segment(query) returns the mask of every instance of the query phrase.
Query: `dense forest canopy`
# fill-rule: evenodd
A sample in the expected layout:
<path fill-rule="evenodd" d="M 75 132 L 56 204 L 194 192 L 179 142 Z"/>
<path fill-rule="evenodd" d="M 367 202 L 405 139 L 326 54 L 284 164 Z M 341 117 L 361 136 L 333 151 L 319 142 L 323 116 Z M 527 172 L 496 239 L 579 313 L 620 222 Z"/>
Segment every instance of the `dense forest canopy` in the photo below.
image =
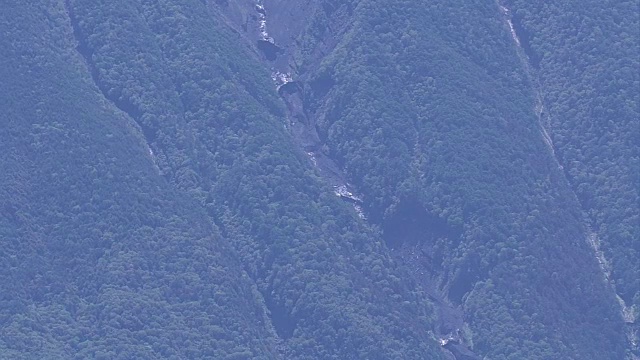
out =
<path fill-rule="evenodd" d="M 330 0 L 292 2 L 281 0 L 44 0 L 29 2 L 10 0 L 1 5 L 0 167 L 0 358 L 23 359 L 185 359 L 637 359 L 640 299 L 640 147 L 639 8 L 633 1 L 533 2 Z"/>

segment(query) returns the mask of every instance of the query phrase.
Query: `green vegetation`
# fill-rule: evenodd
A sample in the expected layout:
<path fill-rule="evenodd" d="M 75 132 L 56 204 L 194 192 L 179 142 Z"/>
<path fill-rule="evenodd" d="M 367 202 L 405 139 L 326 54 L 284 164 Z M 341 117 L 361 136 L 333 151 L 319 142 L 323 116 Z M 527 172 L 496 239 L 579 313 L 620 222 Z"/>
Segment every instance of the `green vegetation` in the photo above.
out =
<path fill-rule="evenodd" d="M 239 358 L 273 359 L 277 357 L 275 337 L 255 287 L 242 272 L 234 253 L 212 225 L 202 208 L 163 181 L 146 155 L 147 150 L 129 120 L 102 98 L 73 46 L 71 29 L 63 7 L 26 4 L 22 2 L 4 7 L 12 36 L 2 37 L 1 74 L 4 86 L 0 108 L 3 125 L 0 130 L 2 157 L 2 214 L 0 221 L 2 295 L 0 299 L 0 357 L 15 359 L 76 359 Z"/>
<path fill-rule="evenodd" d="M 526 2 L 514 1 L 515 18 L 526 38 L 529 56 L 536 59 L 537 74 L 547 110 L 547 117 L 554 143 L 568 179 L 581 204 L 609 264 L 610 277 L 629 314 L 635 314 L 635 324 L 630 324 L 629 332 L 638 334 L 640 324 L 637 319 L 640 314 L 640 190 L 640 109 L 639 103 L 640 75 L 640 46 L 638 32 L 640 25 L 640 9 L 637 2 L 589 1 L 585 2 L 565 1 L 538 8 Z M 565 21 L 568 15 L 573 21 Z"/>
<path fill-rule="evenodd" d="M 39 191 L 19 203 L 36 204 L 53 217 L 34 218 L 33 227 L 60 224 L 55 235 L 43 228 L 56 252 L 40 254 L 44 263 L 63 261 L 55 266 L 31 269 L 34 278 L 49 274 L 60 277 L 60 296 L 70 296 L 75 288 L 80 290 L 73 313 L 62 312 L 41 327 L 43 332 L 55 331 L 59 338 L 42 335 L 40 342 L 53 345 L 63 355 L 101 358 L 265 358 L 330 359 L 440 358 L 440 352 L 428 333 L 431 308 L 411 282 L 403 281 L 374 230 L 370 229 L 314 175 L 306 159 L 298 153 L 284 128 L 284 109 L 266 72 L 252 54 L 235 44 L 239 39 L 223 27 L 216 12 L 195 1 L 130 1 L 75 1 L 68 3 L 69 19 L 61 7 L 54 20 L 36 19 L 57 28 L 45 30 L 46 36 L 65 39 L 56 49 L 27 42 L 25 48 L 39 51 L 53 62 L 43 78 L 33 77 L 26 70 L 12 74 L 11 85 L 23 89 L 53 88 L 19 97 L 21 105 L 48 114 L 45 120 L 33 114 L 33 127 L 15 105 L 5 107 L 20 126 L 2 135 L 17 143 L 35 136 L 42 154 L 24 155 L 47 165 L 24 170 Z M 10 305 L 5 310 L 16 319 L 4 348 L 11 356 L 28 351 L 27 341 L 10 341 L 19 335 L 33 338 L 39 330 L 16 327 L 42 313 L 19 313 Z M 28 309 L 67 306 L 44 289 L 31 282 L 25 287 L 43 292 L 43 298 L 20 297 L 21 291 L 9 291 Z M 8 243 L 15 242 L 15 253 L 25 257 L 28 237 L 17 220 L 7 219 Z M 69 139 L 46 137 L 60 127 Z M 42 110 L 31 105 L 38 101 L 55 103 Z M 41 357 L 52 357 L 56 352 L 44 349 Z M 8 61 L 18 61 L 18 54 L 7 54 Z M 22 4 L 18 14 L 32 13 Z M 214 222 L 219 226 L 224 239 L 218 236 Z M 65 183 L 50 181 L 48 173 Z M 26 271 L 19 257 L 20 274 Z M 66 284 L 64 277 L 69 275 L 74 282 Z M 247 275 L 237 267 L 239 259 Z"/>
<path fill-rule="evenodd" d="M 414 214 L 413 224 L 435 220 L 447 237 L 433 238 L 425 233 L 418 240 L 430 242 L 434 254 L 441 253 L 441 260 L 431 265 L 436 269 L 447 269 L 442 279 L 451 300 L 462 304 L 469 319 L 476 351 L 493 359 L 599 358 L 616 359 L 624 358 L 625 338 L 617 304 L 604 282 L 589 245 L 579 206 L 542 137 L 535 113 L 535 94 L 517 54 L 504 19 L 494 4 L 433 3 L 429 6 L 400 1 L 388 2 L 362 1 L 356 11 L 355 25 L 312 78 L 316 81 L 335 84 L 326 96 L 309 99 L 332 156 L 340 161 L 350 178 L 362 193 L 370 217 L 383 227 L 408 212 Z M 315 93 L 312 85 L 307 93 Z"/>
<path fill-rule="evenodd" d="M 638 142 L 637 40 L 628 32 L 638 25 L 637 6 L 630 3 L 581 5 L 566 1 L 542 7 L 515 0 L 507 4 L 541 84 L 527 74 L 499 8 L 494 2 L 379 0 L 313 2 L 293 53 L 299 72 L 304 111 L 324 142 L 326 154 L 337 163 L 362 197 L 366 222 L 322 180 L 289 131 L 288 109 L 271 81 L 269 68 L 244 33 L 234 32 L 223 7 L 251 4 L 186 0 L 45 0 L 33 3 L 10 0 L 2 6 L 0 136 L 0 358 L 23 359 L 185 359 L 444 359 L 433 336 L 435 316 L 420 278 L 410 275 L 393 251 L 417 244 L 426 251 L 436 288 L 464 312 L 473 353 L 492 359 L 623 359 L 628 348 L 618 304 L 586 240 L 592 227 L 612 264 L 615 287 L 627 304 L 638 301 Z M 535 108 L 538 89 L 542 92 L 556 152 L 545 143 Z"/>
<path fill-rule="evenodd" d="M 640 203 L 640 140 L 638 92 L 640 87 L 640 48 L 638 36 L 640 12 L 637 2 L 629 1 L 565 1 L 538 8 L 527 2 L 514 1 L 513 5 L 517 21 L 527 35 L 530 56 L 538 59 L 538 73 L 553 139 L 571 185 L 601 242 L 607 258 L 611 260 L 612 274 L 618 292 L 627 304 L 632 304 L 634 296 L 640 297 Z M 568 15 L 573 21 L 565 21 Z"/>

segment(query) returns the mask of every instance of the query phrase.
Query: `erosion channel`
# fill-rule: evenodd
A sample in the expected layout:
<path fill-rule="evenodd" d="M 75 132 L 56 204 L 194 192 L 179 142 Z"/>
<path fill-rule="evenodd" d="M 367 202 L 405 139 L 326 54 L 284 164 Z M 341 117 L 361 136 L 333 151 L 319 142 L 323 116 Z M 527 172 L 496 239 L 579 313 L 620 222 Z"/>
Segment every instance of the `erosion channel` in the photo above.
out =
<path fill-rule="evenodd" d="M 322 109 L 323 98 L 329 95 L 334 84 L 332 79 L 319 77 L 307 70 L 316 68 L 338 43 L 350 25 L 351 8 L 347 5 L 339 9 L 331 9 L 331 19 L 327 30 L 323 32 L 317 46 L 303 62 L 296 58 L 300 36 L 305 29 L 306 23 L 319 5 L 304 1 L 293 4 L 278 0 L 248 0 L 242 2 L 218 4 L 236 30 L 248 38 L 266 68 L 270 69 L 273 82 L 287 109 L 287 128 L 300 151 L 304 153 L 319 176 L 334 189 L 335 195 L 352 205 L 361 219 L 381 229 L 388 246 L 397 262 L 414 281 L 421 286 L 433 304 L 437 319 L 433 329 L 425 329 L 441 346 L 446 359 L 469 360 L 481 359 L 472 351 L 471 333 L 465 322 L 461 302 L 467 283 L 471 284 L 474 280 L 472 274 L 442 274 L 443 269 L 434 265 L 433 249 L 428 249 L 439 237 L 448 236 L 460 237 L 459 233 L 447 228 L 436 219 L 425 225 L 422 211 L 408 206 L 391 219 L 377 223 L 369 219 L 363 209 L 366 198 L 360 196 L 337 160 L 331 157 L 322 135 L 318 130 L 317 118 Z M 418 241 L 417 237 L 429 237 L 432 241 Z"/>

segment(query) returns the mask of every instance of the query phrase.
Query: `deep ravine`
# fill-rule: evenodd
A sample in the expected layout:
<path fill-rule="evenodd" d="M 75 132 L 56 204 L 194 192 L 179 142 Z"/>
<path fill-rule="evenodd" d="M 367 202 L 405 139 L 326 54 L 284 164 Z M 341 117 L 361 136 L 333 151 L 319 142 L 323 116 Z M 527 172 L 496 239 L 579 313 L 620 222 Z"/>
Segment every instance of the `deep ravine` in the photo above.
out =
<path fill-rule="evenodd" d="M 334 194 L 353 206 L 354 210 L 363 221 L 368 221 L 367 216 L 363 210 L 363 200 L 336 161 L 328 155 L 315 123 L 314 116 L 306 107 L 307 101 L 304 82 L 305 74 L 297 73 L 292 59 L 287 56 L 295 52 L 291 49 L 280 48 L 278 40 L 269 33 L 269 5 L 260 0 L 255 0 L 255 10 L 258 24 L 255 28 L 256 47 L 262 51 L 264 65 L 271 69 L 273 83 L 285 104 L 287 111 L 285 128 L 287 128 L 299 150 L 304 153 L 319 176 L 334 189 Z M 432 330 L 425 329 L 441 346 L 445 358 L 453 360 L 478 360 L 482 358 L 471 350 L 473 345 L 471 332 L 464 320 L 464 313 L 460 304 L 453 304 L 448 297 L 449 288 L 440 289 L 437 284 L 447 275 L 430 273 L 431 269 L 419 244 L 394 249 L 390 249 L 393 257 L 425 292 L 433 305 L 437 320 Z M 369 224 L 375 226 L 380 224 Z"/>
<path fill-rule="evenodd" d="M 362 200 L 355 189 L 347 180 L 346 176 L 334 160 L 327 156 L 323 149 L 323 142 L 320 137 L 313 119 L 309 114 L 305 106 L 305 96 L 303 84 L 297 79 L 300 74 L 296 74 L 291 60 L 287 54 L 293 53 L 280 47 L 277 40 L 268 31 L 268 13 L 263 0 L 255 0 L 255 15 L 258 20 L 256 39 L 258 49 L 262 51 L 265 66 L 271 69 L 271 78 L 276 88 L 287 108 L 287 113 L 285 126 L 290 133 L 296 145 L 306 156 L 311 164 L 318 173 L 334 190 L 334 194 L 352 205 L 360 218 L 367 218 L 362 209 Z"/>

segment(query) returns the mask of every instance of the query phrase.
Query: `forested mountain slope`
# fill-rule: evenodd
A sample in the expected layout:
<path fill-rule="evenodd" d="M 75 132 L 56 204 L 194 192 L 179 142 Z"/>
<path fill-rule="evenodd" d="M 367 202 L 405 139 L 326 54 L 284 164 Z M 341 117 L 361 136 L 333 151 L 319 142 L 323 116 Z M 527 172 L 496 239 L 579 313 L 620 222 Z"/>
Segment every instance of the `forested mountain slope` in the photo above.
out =
<path fill-rule="evenodd" d="M 233 44 L 234 35 L 218 26 L 216 15 L 199 2 L 112 2 L 74 1 L 36 6 L 14 5 L 16 16 L 11 25 L 36 23 L 41 29 L 25 29 L 6 41 L 6 46 L 23 46 L 6 55 L 8 80 L 21 91 L 3 109 L 12 126 L 5 129 L 8 149 L 25 148 L 26 154 L 16 154 L 16 167 L 32 157 L 39 162 L 22 171 L 40 192 L 6 205 L 21 204 L 40 209 L 53 218 L 35 218 L 33 226 L 57 226 L 59 234 L 43 229 L 41 235 L 57 252 L 42 252 L 43 263 L 63 262 L 29 271 L 44 284 L 27 282 L 26 290 L 42 292 L 43 300 L 16 289 L 4 310 L 26 323 L 39 314 L 15 314 L 18 302 L 28 309 L 46 305 L 64 307 L 67 303 L 53 297 L 53 289 L 43 286 L 58 278 L 61 296 L 70 296 L 76 287 L 87 293 L 77 301 L 115 318 L 111 328 L 87 315 L 66 315 L 67 325 L 57 328 L 62 340 L 44 338 L 41 342 L 64 354 L 126 358 L 189 357 L 232 358 L 278 357 L 295 358 L 439 358 L 440 353 L 428 331 L 430 308 L 411 283 L 402 280 L 385 251 L 381 239 L 313 175 L 307 161 L 298 154 L 284 129 L 283 108 L 268 75 L 249 51 Z M 15 231 L 2 239 L 15 247 L 15 277 L 27 272 L 31 235 L 19 220 L 21 212 L 6 218 L 6 227 Z M 7 347 L 30 358 L 30 345 L 7 341 Z M 236 251 L 225 250 L 212 225 L 214 220 Z M 45 32 L 44 40 L 18 37 L 39 30 Z M 74 333 L 96 333 L 96 338 L 74 340 Z M 18 333 L 33 338 L 40 330 L 26 327 Z M 77 316 L 95 329 L 86 331 L 74 322 Z M 40 150 L 28 144 L 31 137 L 41 137 Z M 138 331 L 123 344 L 119 334 Z M 98 212 L 86 204 L 104 200 Z M 25 51 L 31 62 L 17 67 Z M 125 310 L 125 319 L 118 319 L 116 306 Z M 264 323 L 265 307 L 274 321 Z M 39 110 L 36 102 L 55 102 Z M 100 291 L 110 292 L 103 305 Z M 247 276 L 235 266 L 241 260 Z M 278 352 L 274 347 L 274 335 L 278 335 Z M 121 270 L 123 279 L 109 273 Z M 142 348 L 126 348 L 129 341 Z M 40 74 L 29 72 L 45 65 Z M 19 181 L 9 189 L 15 194 Z M 49 181 L 51 175 L 64 182 Z M 165 322 L 154 323 L 156 315 Z M 243 330 L 245 323 L 256 325 Z"/>
<path fill-rule="evenodd" d="M 616 2 L 604 1 L 575 2 L 571 1 L 537 6 L 528 2 L 512 1 L 514 19 L 524 37 L 529 59 L 535 68 L 544 102 L 546 117 L 559 156 L 572 187 L 576 193 L 593 231 L 594 242 L 602 248 L 606 262 L 604 265 L 626 310 L 626 321 L 635 322 L 640 306 L 640 166 L 640 106 L 637 99 L 640 86 L 640 8 L 637 2 L 629 1 Z M 574 21 L 566 21 L 569 15 Z"/>
<path fill-rule="evenodd" d="M 473 335 L 468 338 L 478 352 L 497 359 L 508 354 L 517 358 L 624 358 L 625 341 L 620 313 L 587 241 L 589 229 L 585 226 L 578 202 L 545 141 L 535 110 L 535 88 L 520 60 L 503 17 L 495 4 L 438 2 L 429 3 L 361 1 L 357 8 L 353 28 L 310 78 L 334 84 L 325 96 L 317 97 L 310 85 L 308 92 L 321 134 L 326 140 L 330 155 L 338 160 L 362 194 L 369 217 L 383 228 L 390 247 L 410 247 L 423 258 L 422 269 L 433 272 L 437 284 L 452 302 L 463 307 Z"/>
<path fill-rule="evenodd" d="M 242 272 L 234 254 L 207 217 L 206 212 L 191 199 L 178 192 L 158 176 L 136 127 L 124 114 L 103 98 L 93 83 L 81 58 L 76 54 L 69 20 L 61 3 L 29 5 L 23 2 L 3 3 L 3 24 L 13 35 L 1 37 L 3 93 L 0 107 L 2 147 L 2 210 L 0 220 L 2 294 L 0 298 L 0 357 L 6 359 L 50 359 L 93 358 L 97 359 L 235 357 L 270 359 L 277 357 L 275 337 L 254 284 Z"/>
<path fill-rule="evenodd" d="M 633 302 L 638 302 L 638 111 L 637 38 L 628 32 L 639 24 L 632 4 L 539 4 L 526 2 L 333 0 L 289 2 L 278 0 L 44 0 L 31 4 L 12 0 L 2 6 L 0 131 L 2 173 L 0 177 L 0 285 L 0 358 L 40 358 L 385 359 L 633 359 Z M 594 51 L 586 28 L 604 39 L 619 38 L 617 44 Z"/>

